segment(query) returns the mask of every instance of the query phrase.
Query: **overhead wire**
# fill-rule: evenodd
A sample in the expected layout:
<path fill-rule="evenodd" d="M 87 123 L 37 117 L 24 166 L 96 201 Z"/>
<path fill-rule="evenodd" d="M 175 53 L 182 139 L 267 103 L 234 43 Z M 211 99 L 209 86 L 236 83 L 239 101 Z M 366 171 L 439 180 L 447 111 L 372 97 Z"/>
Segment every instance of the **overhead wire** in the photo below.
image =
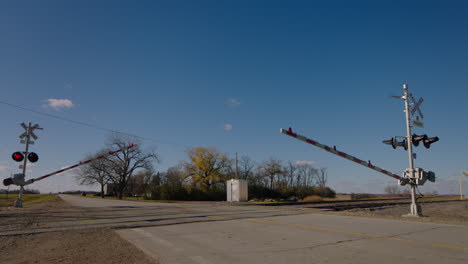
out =
<path fill-rule="evenodd" d="M 139 136 L 134 134 L 123 132 L 116 130 L 106 128 L 91 124 L 80 121 L 78 121 L 43 112 L 32 109 L 0 100 L 0 104 L 2 104 L 19 109 L 26 111 L 32 112 L 37 114 L 64 121 L 72 123 L 79 125 L 85 126 L 96 129 L 128 136 L 138 138 L 143 140 L 147 140 L 157 142 L 164 144 L 176 145 L 181 147 L 185 147 L 187 148 L 189 147 L 182 144 L 167 141 L 165 142 L 146 137 Z"/>

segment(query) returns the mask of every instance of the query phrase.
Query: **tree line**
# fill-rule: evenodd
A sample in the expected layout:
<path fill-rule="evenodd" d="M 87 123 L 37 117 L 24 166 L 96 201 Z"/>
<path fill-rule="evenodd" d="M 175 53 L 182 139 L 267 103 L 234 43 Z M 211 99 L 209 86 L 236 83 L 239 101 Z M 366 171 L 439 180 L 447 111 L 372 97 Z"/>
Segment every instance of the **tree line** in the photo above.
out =
<path fill-rule="evenodd" d="M 318 195 L 322 197 L 335 197 L 335 192 L 327 186 L 327 168 L 317 168 L 306 162 L 299 162 L 283 161 L 273 157 L 258 163 L 248 156 L 241 156 L 238 160 L 223 153 L 214 148 L 202 147 L 195 147 L 186 150 L 187 159 L 180 162 L 164 171 L 156 171 L 152 164 L 159 162 L 159 157 L 154 150 L 143 151 L 140 144 L 135 148 L 127 149 L 123 151 L 80 167 L 76 173 L 76 177 L 80 184 L 89 185 L 99 184 L 101 188 L 101 196 L 104 196 L 104 185 L 114 186 L 113 190 L 121 200 L 122 196 L 141 195 L 146 199 L 165 200 L 226 200 L 226 181 L 230 179 L 240 179 L 248 181 L 250 199 L 262 199 L 269 198 L 298 200 L 310 195 Z M 91 159 L 111 150 L 121 148 L 135 142 L 130 138 L 118 135 L 112 135 L 108 141 L 106 147 L 94 154 L 88 155 L 85 159 Z"/>

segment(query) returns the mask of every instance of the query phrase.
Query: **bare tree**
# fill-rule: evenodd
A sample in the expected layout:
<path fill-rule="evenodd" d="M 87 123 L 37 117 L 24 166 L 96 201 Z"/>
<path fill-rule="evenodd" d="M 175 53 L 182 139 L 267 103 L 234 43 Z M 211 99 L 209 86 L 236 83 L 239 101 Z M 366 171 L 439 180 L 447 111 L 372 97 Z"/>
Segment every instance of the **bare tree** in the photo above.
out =
<path fill-rule="evenodd" d="M 159 159 L 154 151 L 144 152 L 138 144 L 135 147 L 123 150 L 114 155 L 108 157 L 107 160 L 110 164 L 111 176 L 112 180 L 117 186 L 118 198 L 122 199 L 124 190 L 130 178 L 132 177 L 133 173 L 140 169 L 153 170 L 153 161 L 158 161 Z M 124 148 L 136 142 L 132 138 L 116 134 L 110 136 L 108 143 L 108 147 L 111 149 L 119 149 Z"/>
<path fill-rule="evenodd" d="M 311 165 L 309 164 L 300 164 L 298 167 L 297 179 L 296 183 L 296 187 L 310 187 L 314 185 L 314 179 L 317 174 L 318 170 Z"/>
<path fill-rule="evenodd" d="M 282 165 L 281 164 L 281 160 L 275 159 L 276 158 L 271 158 L 263 162 L 261 168 L 263 168 L 265 175 L 269 180 L 269 186 L 273 191 L 273 186 L 275 178 L 277 178 L 283 171 Z"/>
<path fill-rule="evenodd" d="M 253 160 L 248 156 L 242 156 L 240 160 L 239 161 L 239 175 L 240 179 L 247 180 L 249 180 L 253 175 L 254 170 L 255 166 L 255 161 Z"/>
<path fill-rule="evenodd" d="M 399 190 L 398 186 L 394 185 L 389 185 L 385 187 L 385 192 L 390 195 L 398 195 L 400 194 L 400 190 Z"/>
<path fill-rule="evenodd" d="M 268 180 L 266 174 L 265 176 L 265 171 L 263 167 L 261 166 L 254 168 L 252 173 L 250 179 L 249 185 L 255 185 L 268 186 Z"/>
<path fill-rule="evenodd" d="M 317 171 L 317 175 L 316 180 L 318 187 L 326 187 L 326 185 L 328 177 L 327 172 L 327 168 L 323 167 L 319 170 Z"/>
<path fill-rule="evenodd" d="M 79 182 L 79 184 L 84 185 L 91 185 L 100 184 L 100 193 L 102 198 L 104 198 L 104 186 L 110 182 L 111 178 L 109 173 L 110 163 L 105 159 L 98 159 L 81 167 L 77 169 L 77 174 L 75 177 Z M 107 153 L 107 150 L 102 150 L 93 155 L 87 155 L 84 160 L 90 160 Z"/>
<path fill-rule="evenodd" d="M 296 176 L 296 174 L 298 167 L 296 164 L 290 161 L 288 161 L 288 162 L 284 169 L 285 178 L 287 179 L 287 185 L 288 187 L 292 187 L 294 185 L 294 181 Z"/>
<path fill-rule="evenodd" d="M 177 167 L 172 167 L 168 168 L 166 172 L 162 174 L 161 181 L 161 183 L 171 185 L 169 186 L 174 186 L 179 187 L 184 185 L 187 184 L 187 178 L 186 178 L 182 169 L 180 166 L 175 166 Z"/>
<path fill-rule="evenodd" d="M 153 176 L 154 176 L 153 172 L 149 170 L 141 170 L 137 172 L 136 171 L 135 175 L 130 178 L 128 184 L 129 185 L 127 189 L 132 193 L 135 194 L 141 195 L 145 193 L 148 189 L 150 185 L 150 184 L 153 180 Z"/>

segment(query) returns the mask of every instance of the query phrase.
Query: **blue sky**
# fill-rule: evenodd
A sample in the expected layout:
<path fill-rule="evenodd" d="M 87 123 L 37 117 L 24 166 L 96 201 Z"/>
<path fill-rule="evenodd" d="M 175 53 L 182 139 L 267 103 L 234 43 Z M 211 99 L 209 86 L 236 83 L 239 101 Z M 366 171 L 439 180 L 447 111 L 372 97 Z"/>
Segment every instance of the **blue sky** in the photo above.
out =
<path fill-rule="evenodd" d="M 415 128 L 413 132 L 441 138 L 429 149 L 417 147 L 416 166 L 436 172 L 437 183 L 427 183 L 420 190 L 455 194 L 458 190 L 458 176 L 461 170 L 467 170 L 467 143 L 466 102 L 468 98 L 468 15 L 468 4 L 458 1 L 137 1 L 0 1 L 0 101 L 22 106 L 41 112 L 153 139 L 143 141 L 143 148 L 155 146 L 162 160 L 157 169 L 164 170 L 186 157 L 185 149 L 196 146 L 211 146 L 230 154 L 248 155 L 259 162 L 270 157 L 293 161 L 302 160 L 318 162 L 317 166 L 329 168 L 329 186 L 340 192 L 383 192 L 385 186 L 396 183 L 393 179 L 281 134 L 278 129 L 290 127 L 301 134 L 400 174 L 408 165 L 407 152 L 382 144 L 382 140 L 406 134 L 402 101 L 388 96 L 402 94 L 402 84 L 407 82 L 411 93 L 424 99 L 421 109 L 424 114 L 425 129 Z M 0 103 L 2 114 L 0 174 L 3 178 L 19 171 L 10 154 L 23 148 L 18 137 L 23 131 L 19 123 L 32 121 L 45 129 L 36 133 L 40 137 L 32 148 L 41 158 L 26 176 L 36 177 L 82 160 L 83 156 L 102 148 L 108 132 L 17 109 Z M 56 192 L 79 188 L 69 172 L 30 185 L 44 192 Z"/>

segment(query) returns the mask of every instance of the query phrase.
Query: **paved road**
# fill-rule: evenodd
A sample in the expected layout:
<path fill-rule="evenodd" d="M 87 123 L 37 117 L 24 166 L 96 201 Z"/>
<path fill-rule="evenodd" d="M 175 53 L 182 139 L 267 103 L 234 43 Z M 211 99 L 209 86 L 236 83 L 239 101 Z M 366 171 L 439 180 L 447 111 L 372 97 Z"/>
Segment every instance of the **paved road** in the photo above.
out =
<path fill-rule="evenodd" d="M 62 199 L 75 206 L 44 210 L 28 210 L 15 208 L 10 211 L 0 213 L 1 218 L 5 220 L 0 228 L 0 236 L 95 227 L 115 227 L 119 234 L 164 263 L 343 263 L 422 263 L 426 264 L 455 263 L 468 263 L 468 228 L 461 226 L 331 215 L 311 213 L 310 209 L 284 207 L 280 208 L 249 206 L 228 206 L 216 203 L 152 203 L 96 199 L 65 195 L 61 195 Z"/>
<path fill-rule="evenodd" d="M 315 214 L 298 215 L 247 219 L 205 223 L 197 223 L 146 228 L 124 229 L 117 232 L 146 252 L 158 258 L 162 264 L 169 263 L 320 263 L 422 263 L 426 264 L 457 263 L 468 263 L 468 228 L 459 226 L 343 216 Z"/>

